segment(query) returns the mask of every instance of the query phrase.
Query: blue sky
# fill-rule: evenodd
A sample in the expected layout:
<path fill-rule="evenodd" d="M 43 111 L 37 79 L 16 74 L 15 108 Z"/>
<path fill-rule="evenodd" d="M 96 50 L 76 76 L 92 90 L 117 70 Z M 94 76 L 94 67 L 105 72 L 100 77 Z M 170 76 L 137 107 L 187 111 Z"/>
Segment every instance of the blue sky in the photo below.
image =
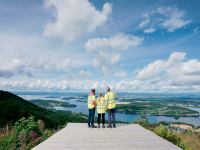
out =
<path fill-rule="evenodd" d="M 199 60 L 200 54 L 200 12 L 198 7 L 200 2 L 197 0 L 187 1 L 189 0 L 167 0 L 151 1 L 145 0 L 141 1 L 131 0 L 94 1 L 82 0 L 37 0 L 33 1 L 17 0 L 0 0 L 0 85 L 0 89 L 14 91 L 87 91 L 93 88 L 100 90 L 104 90 L 108 86 L 117 91 L 140 92 L 198 92 L 200 89 L 200 64 Z"/>

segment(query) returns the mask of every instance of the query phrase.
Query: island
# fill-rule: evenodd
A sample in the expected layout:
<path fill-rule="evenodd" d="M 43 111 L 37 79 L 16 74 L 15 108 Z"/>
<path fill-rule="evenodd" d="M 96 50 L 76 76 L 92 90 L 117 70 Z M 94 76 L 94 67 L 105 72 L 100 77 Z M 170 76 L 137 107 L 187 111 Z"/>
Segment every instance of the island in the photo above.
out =
<path fill-rule="evenodd" d="M 61 100 L 70 100 L 72 98 L 70 97 L 65 97 L 61 98 Z"/>
<path fill-rule="evenodd" d="M 198 116 L 200 115 L 198 111 L 193 110 L 186 108 L 185 108 L 178 106 L 170 106 L 162 103 L 158 103 L 147 101 L 142 101 L 126 102 L 122 101 L 124 102 L 116 102 L 117 106 L 116 107 L 116 112 L 124 114 L 141 114 L 150 115 L 167 116 Z"/>
<path fill-rule="evenodd" d="M 46 96 L 43 98 L 62 98 L 59 96 Z"/>
<path fill-rule="evenodd" d="M 62 100 L 66 100 L 75 99 L 88 99 L 88 96 L 86 95 L 82 95 L 80 96 L 73 96 L 63 97 Z"/>
<path fill-rule="evenodd" d="M 82 102 L 87 103 L 87 101 L 85 100 L 76 100 L 76 102 Z"/>
<path fill-rule="evenodd" d="M 67 102 L 63 102 L 51 100 L 46 100 L 37 99 L 33 100 L 30 100 L 28 101 L 38 106 L 43 107 L 76 107 L 76 105 L 75 104 L 71 104 Z"/>

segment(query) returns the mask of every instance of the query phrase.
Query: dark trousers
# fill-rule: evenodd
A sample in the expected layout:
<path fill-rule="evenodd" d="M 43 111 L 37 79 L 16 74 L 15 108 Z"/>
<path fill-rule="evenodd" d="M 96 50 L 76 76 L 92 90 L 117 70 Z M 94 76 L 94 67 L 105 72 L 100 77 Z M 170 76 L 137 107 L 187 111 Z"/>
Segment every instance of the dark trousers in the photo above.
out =
<path fill-rule="evenodd" d="M 93 109 L 89 109 L 88 123 L 88 126 L 90 126 L 90 120 L 91 122 L 92 127 L 94 124 L 93 125 L 94 121 L 94 118 L 95 108 L 91 108 Z"/>
<path fill-rule="evenodd" d="M 113 126 L 115 126 L 115 108 L 113 109 L 108 109 L 107 112 L 108 112 L 108 116 L 109 126 L 111 126 L 111 115 L 112 113 Z"/>
<path fill-rule="evenodd" d="M 101 116 L 102 114 L 102 123 L 104 126 L 105 120 L 105 113 L 101 114 L 98 114 L 98 125 L 100 125 Z"/>

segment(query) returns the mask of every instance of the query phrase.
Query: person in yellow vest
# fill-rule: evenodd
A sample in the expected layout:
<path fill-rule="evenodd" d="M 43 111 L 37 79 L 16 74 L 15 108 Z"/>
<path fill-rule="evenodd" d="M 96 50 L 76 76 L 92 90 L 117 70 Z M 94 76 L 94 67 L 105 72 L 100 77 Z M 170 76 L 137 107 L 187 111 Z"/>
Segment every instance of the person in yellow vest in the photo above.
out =
<path fill-rule="evenodd" d="M 102 91 L 99 95 L 99 96 L 96 101 L 97 106 L 98 120 L 98 128 L 100 128 L 100 124 L 101 116 L 102 114 L 102 122 L 103 126 L 101 127 L 105 128 L 104 124 L 105 122 L 105 114 L 106 110 L 105 105 L 105 100 L 103 96 L 103 95 Z"/>
<path fill-rule="evenodd" d="M 93 128 L 97 128 L 97 126 L 94 126 L 94 116 L 96 104 L 95 101 L 96 100 L 95 97 L 95 89 L 91 89 L 93 90 L 90 92 L 93 92 L 89 94 L 88 99 L 88 107 L 89 111 L 88 122 L 88 129 L 89 127 Z M 91 124 L 90 126 L 90 122 L 91 120 Z"/>
<path fill-rule="evenodd" d="M 108 116 L 109 126 L 108 124 L 107 128 L 112 128 L 111 123 L 111 115 L 112 113 L 113 127 L 114 128 L 116 128 L 115 123 L 115 109 L 116 105 L 114 97 L 115 99 L 116 95 L 117 94 L 118 94 L 118 92 L 116 93 L 110 92 L 110 88 L 108 87 L 105 89 L 107 90 L 107 94 L 105 94 L 106 105 L 105 103 L 106 111 L 108 112 Z"/>

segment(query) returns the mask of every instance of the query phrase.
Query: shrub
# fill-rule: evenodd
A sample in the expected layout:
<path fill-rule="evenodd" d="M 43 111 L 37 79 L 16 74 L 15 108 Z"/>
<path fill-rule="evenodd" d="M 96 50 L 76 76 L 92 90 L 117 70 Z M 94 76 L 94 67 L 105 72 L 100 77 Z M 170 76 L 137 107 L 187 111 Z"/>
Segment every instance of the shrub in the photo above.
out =
<path fill-rule="evenodd" d="M 21 119 L 16 122 L 14 127 L 9 127 L 7 124 L 5 128 L 0 129 L 0 149 L 7 150 L 27 150 L 31 149 L 40 143 L 48 138 L 56 132 L 58 132 L 56 130 L 52 130 L 44 129 L 44 124 L 42 120 L 34 121 L 34 117 L 29 117 L 28 119 L 24 118 Z M 60 130 L 60 126 L 59 125 L 58 130 Z"/>

